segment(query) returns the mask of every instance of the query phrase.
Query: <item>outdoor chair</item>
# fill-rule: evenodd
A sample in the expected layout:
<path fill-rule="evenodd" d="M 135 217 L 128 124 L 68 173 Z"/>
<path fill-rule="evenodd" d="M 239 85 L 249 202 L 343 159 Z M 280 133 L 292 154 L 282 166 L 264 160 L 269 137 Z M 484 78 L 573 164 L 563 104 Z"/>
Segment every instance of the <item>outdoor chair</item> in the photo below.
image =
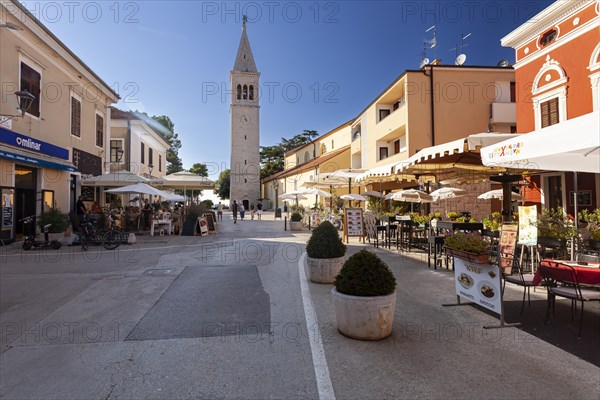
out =
<path fill-rule="evenodd" d="M 578 338 L 581 338 L 584 309 L 585 302 L 590 301 L 600 301 L 600 291 L 595 288 L 582 287 L 579 283 L 577 272 L 573 266 L 565 264 L 553 264 L 546 265 L 541 265 L 539 270 L 547 288 L 548 295 L 547 304 L 547 309 L 545 319 L 545 324 L 549 323 L 551 308 L 554 316 L 556 296 L 564 297 L 571 300 L 571 317 L 573 321 L 577 310 L 577 302 L 581 302 L 581 310 L 578 334 Z"/>
<path fill-rule="evenodd" d="M 523 287 L 523 296 L 521 310 L 521 315 L 523 315 L 526 295 L 527 295 L 528 304 L 529 308 L 531 305 L 530 292 L 530 288 L 534 286 L 533 282 L 534 278 L 534 273 L 524 273 L 520 260 L 514 254 L 500 253 L 499 255 L 499 259 L 512 259 L 512 270 L 510 275 L 503 275 L 503 281 L 502 292 L 503 294 L 507 282 Z"/>

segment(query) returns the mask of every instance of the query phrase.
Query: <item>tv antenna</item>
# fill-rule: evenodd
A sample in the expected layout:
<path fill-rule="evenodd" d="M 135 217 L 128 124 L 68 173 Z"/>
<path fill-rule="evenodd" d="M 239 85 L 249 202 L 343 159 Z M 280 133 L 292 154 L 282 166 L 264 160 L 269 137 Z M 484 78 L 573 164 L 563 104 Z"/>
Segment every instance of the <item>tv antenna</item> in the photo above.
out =
<path fill-rule="evenodd" d="M 434 49 L 436 48 L 437 42 L 437 30 L 436 25 L 433 25 L 425 31 L 426 33 L 432 31 L 433 29 L 433 35 L 432 39 L 428 40 L 424 40 L 424 51 L 423 49 L 424 54 L 423 54 L 425 59 L 427 49 Z M 433 52 L 433 57 L 435 60 L 435 50 Z"/>
<path fill-rule="evenodd" d="M 467 34 L 461 34 L 461 40 L 460 45 L 458 45 L 454 48 L 453 48 L 448 51 L 452 51 L 454 50 L 456 52 L 455 65 L 462 65 L 465 63 L 466 59 L 466 54 L 464 54 L 464 47 L 466 47 L 469 45 L 464 43 L 465 39 L 466 39 L 471 36 L 471 32 Z"/>

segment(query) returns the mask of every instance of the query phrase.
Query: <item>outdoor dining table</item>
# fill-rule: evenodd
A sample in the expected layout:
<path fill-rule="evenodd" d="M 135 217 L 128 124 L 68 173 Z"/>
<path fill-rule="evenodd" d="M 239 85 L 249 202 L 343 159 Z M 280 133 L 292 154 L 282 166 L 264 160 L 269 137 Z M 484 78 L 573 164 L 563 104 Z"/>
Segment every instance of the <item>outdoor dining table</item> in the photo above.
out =
<path fill-rule="evenodd" d="M 539 267 L 534 274 L 533 285 L 540 285 L 543 279 L 540 271 L 544 268 L 560 268 L 561 265 L 564 265 L 573 267 L 576 273 L 579 284 L 584 285 L 589 285 L 600 286 L 600 263 L 596 262 L 588 262 L 586 266 L 580 262 L 551 259 L 545 259 L 540 262 Z"/>
<path fill-rule="evenodd" d="M 172 220 L 170 219 L 160 219 L 162 220 L 154 219 L 156 220 L 152 220 L 150 234 L 152 236 L 154 236 L 155 226 L 165 226 L 167 227 L 166 231 L 167 235 L 170 235 L 172 230 Z"/>

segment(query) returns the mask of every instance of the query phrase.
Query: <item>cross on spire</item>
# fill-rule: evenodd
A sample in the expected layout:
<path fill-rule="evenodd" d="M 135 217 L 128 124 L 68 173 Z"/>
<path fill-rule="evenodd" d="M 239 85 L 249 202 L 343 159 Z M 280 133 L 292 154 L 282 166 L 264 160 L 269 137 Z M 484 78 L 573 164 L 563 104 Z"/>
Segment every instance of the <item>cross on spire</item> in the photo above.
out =
<path fill-rule="evenodd" d="M 243 20 L 243 29 L 245 29 L 247 21 L 248 21 L 248 19 L 247 15 L 243 15 L 242 22 Z"/>

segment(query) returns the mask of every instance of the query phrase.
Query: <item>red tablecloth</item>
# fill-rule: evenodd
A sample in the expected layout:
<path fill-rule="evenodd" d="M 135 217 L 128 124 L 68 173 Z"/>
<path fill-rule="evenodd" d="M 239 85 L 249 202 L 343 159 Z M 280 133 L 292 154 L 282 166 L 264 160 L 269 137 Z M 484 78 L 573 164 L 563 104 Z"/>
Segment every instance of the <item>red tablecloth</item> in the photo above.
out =
<path fill-rule="evenodd" d="M 569 273 L 569 269 L 563 265 L 561 268 L 561 264 L 566 264 L 571 266 L 575 269 L 579 283 L 579 284 L 590 285 L 600 285 L 600 263 L 594 262 L 589 262 L 587 266 L 578 265 L 573 261 L 545 259 L 540 262 L 539 267 L 534 275 L 533 284 L 538 285 L 542 282 L 542 278 L 540 270 L 544 268 L 550 268 L 559 274 L 564 275 Z"/>

